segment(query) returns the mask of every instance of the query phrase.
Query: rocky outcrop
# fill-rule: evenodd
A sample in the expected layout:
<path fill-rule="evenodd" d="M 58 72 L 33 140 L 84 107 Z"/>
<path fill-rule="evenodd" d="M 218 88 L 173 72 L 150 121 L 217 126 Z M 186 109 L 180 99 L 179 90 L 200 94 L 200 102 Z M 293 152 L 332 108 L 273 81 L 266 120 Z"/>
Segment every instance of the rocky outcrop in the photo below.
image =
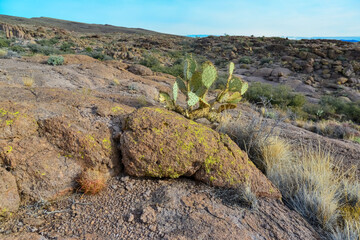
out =
<path fill-rule="evenodd" d="M 16 179 L 17 186 L 8 189 L 13 199 L 21 194 L 21 201 L 32 200 L 52 200 L 70 192 L 76 187 L 76 178 L 85 168 L 94 168 L 112 176 L 116 174 L 121 170 L 118 152 L 112 136 L 116 133 L 116 129 L 111 128 L 111 121 L 119 122 L 122 115 L 131 112 L 133 108 L 119 104 L 115 104 L 98 98 L 59 89 L 37 88 L 32 89 L 32 94 L 24 88 L 12 87 L 0 88 L 0 165 L 11 172 L 1 171 L 0 178 L 6 178 L 11 180 L 10 176 Z M 10 209 L 15 210 L 20 202 L 13 201 L 14 206 Z M 11 95 L 12 101 L 3 101 Z"/>
<path fill-rule="evenodd" d="M 20 26 L 15 26 L 4 23 L 0 23 L 0 30 L 4 31 L 7 38 L 12 38 L 14 37 L 22 39 L 32 39 L 32 37 L 31 33 L 24 28 Z"/>
<path fill-rule="evenodd" d="M 178 114 L 159 108 L 141 108 L 128 117 L 121 139 L 121 149 L 123 157 L 122 161 L 126 172 L 133 176 L 164 177 L 177 178 L 181 176 L 192 176 L 196 179 L 214 186 L 225 187 L 236 187 L 243 184 L 248 184 L 256 195 L 262 197 L 280 198 L 281 196 L 279 192 L 276 188 L 255 166 L 248 158 L 246 153 L 241 150 L 227 135 L 222 135 L 207 127 L 189 120 Z"/>

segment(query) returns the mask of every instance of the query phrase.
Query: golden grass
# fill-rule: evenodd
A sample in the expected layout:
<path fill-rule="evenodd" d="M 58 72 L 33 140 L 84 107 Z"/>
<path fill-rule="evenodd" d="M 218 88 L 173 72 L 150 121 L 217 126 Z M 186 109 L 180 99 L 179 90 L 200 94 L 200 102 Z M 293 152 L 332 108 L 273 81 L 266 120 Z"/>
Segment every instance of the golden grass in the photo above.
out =
<path fill-rule="evenodd" d="M 33 86 L 34 82 L 34 79 L 31 77 L 25 76 L 27 77 L 22 77 L 23 84 L 25 87 L 29 87 L 29 88 Z"/>
<path fill-rule="evenodd" d="M 315 147 L 305 146 L 296 149 L 285 140 L 273 135 L 273 127 L 266 125 L 263 120 L 254 120 L 249 124 L 245 124 L 241 121 L 232 121 L 226 118 L 219 128 L 219 130 L 228 134 L 242 149 L 247 151 L 250 158 L 260 170 L 262 170 L 273 183 L 278 187 L 282 194 L 286 204 L 298 212 L 312 224 L 325 230 L 328 234 L 328 238 L 333 239 L 347 239 L 351 240 L 360 239 L 360 183 L 352 170 L 344 171 L 341 167 L 342 161 L 332 156 L 329 150 L 326 150 L 320 146 Z M 323 129 L 327 128 L 325 123 Z"/>

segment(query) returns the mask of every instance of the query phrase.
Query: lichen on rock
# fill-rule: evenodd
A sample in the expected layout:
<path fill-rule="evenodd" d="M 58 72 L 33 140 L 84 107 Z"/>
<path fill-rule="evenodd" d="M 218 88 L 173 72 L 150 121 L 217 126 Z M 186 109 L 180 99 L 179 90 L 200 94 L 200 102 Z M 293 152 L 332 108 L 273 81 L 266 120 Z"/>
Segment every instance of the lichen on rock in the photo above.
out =
<path fill-rule="evenodd" d="M 250 184 L 251 188 L 257 196 L 262 196 L 280 198 L 280 193 L 276 188 L 249 160 L 247 154 L 240 149 L 227 135 L 220 134 L 210 128 L 187 119 L 176 113 L 163 109 L 154 107 L 142 108 L 129 115 L 121 140 L 122 161 L 126 172 L 131 175 L 141 177 L 177 178 L 181 176 L 192 176 L 196 179 L 214 186 L 225 187 L 235 187 L 244 183 Z"/>

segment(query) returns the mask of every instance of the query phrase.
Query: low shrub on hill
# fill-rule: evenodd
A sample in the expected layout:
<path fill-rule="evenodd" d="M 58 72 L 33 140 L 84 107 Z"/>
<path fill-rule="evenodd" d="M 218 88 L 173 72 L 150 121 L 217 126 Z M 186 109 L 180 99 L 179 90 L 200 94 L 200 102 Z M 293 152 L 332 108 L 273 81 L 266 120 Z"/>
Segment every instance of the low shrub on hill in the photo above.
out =
<path fill-rule="evenodd" d="M 57 48 L 47 46 L 43 46 L 36 44 L 31 44 L 27 46 L 29 47 L 29 48 L 32 53 L 44 54 L 45 55 L 60 54 L 60 50 L 56 49 Z"/>
<path fill-rule="evenodd" d="M 245 95 L 245 98 L 250 102 L 257 104 L 261 104 L 265 101 L 269 102 L 273 106 L 283 108 L 289 107 L 298 108 L 302 108 L 306 102 L 305 96 L 300 94 L 296 94 L 292 92 L 291 88 L 285 85 L 281 85 L 274 87 L 269 84 L 265 84 L 257 82 L 250 85 L 249 89 Z"/>
<path fill-rule="evenodd" d="M 57 66 L 58 65 L 63 65 L 64 63 L 64 57 L 56 55 L 53 55 L 49 57 L 47 61 L 48 64 L 51 65 Z"/>
<path fill-rule="evenodd" d="M 9 47 L 11 42 L 11 41 L 5 38 L 0 37 L 0 48 L 5 47 Z"/>

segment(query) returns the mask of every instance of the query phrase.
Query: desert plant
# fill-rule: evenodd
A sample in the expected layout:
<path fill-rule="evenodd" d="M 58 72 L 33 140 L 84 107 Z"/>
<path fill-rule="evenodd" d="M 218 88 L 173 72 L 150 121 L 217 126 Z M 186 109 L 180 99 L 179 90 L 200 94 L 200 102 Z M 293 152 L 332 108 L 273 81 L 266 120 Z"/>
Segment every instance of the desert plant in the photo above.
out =
<path fill-rule="evenodd" d="M 58 65 L 63 65 L 64 63 L 64 57 L 56 55 L 53 55 L 49 57 L 47 61 L 48 64 L 51 65 L 57 66 Z"/>
<path fill-rule="evenodd" d="M 80 186 L 80 190 L 86 194 L 92 194 L 90 195 L 96 194 L 105 188 L 106 186 L 107 179 L 104 174 L 97 170 L 90 169 L 86 169 L 88 170 L 83 171 L 79 177 L 77 181 L 78 182 Z"/>
<path fill-rule="evenodd" d="M 241 58 L 240 57 L 239 62 L 241 64 L 251 64 L 252 62 L 251 58 L 246 56 L 245 56 Z"/>
<path fill-rule="evenodd" d="M 0 58 L 5 58 L 7 55 L 8 51 L 4 49 L 0 49 Z"/>
<path fill-rule="evenodd" d="M 208 102 L 206 96 L 210 87 L 215 81 L 217 77 L 217 71 L 213 64 L 209 61 L 203 63 L 200 69 L 198 69 L 197 62 L 191 56 L 184 60 L 184 67 L 183 78 L 179 77 L 178 76 L 173 86 L 172 99 L 169 94 L 164 92 L 160 92 L 160 101 L 165 102 L 168 109 L 181 113 L 181 114 L 190 119 L 207 118 L 210 122 L 219 121 L 219 113 L 227 109 L 235 108 L 237 103 L 242 99 L 242 95 L 248 90 L 248 84 L 240 78 L 233 76 L 234 67 L 234 63 L 230 62 L 228 70 L 228 77 L 225 89 L 218 94 L 216 98 Z M 184 108 L 176 104 L 179 89 L 186 97 L 187 108 Z M 221 104 L 216 110 L 214 106 L 217 103 Z M 200 104 L 197 108 L 193 109 L 196 104 Z"/>
<path fill-rule="evenodd" d="M 31 77 L 29 77 L 25 76 L 27 77 L 22 77 L 22 80 L 25 87 L 29 87 L 29 88 L 33 86 L 34 82 L 34 79 Z"/>
<path fill-rule="evenodd" d="M 0 47 L 9 47 L 11 42 L 11 41 L 5 38 L 1 38 L 0 36 Z"/>

